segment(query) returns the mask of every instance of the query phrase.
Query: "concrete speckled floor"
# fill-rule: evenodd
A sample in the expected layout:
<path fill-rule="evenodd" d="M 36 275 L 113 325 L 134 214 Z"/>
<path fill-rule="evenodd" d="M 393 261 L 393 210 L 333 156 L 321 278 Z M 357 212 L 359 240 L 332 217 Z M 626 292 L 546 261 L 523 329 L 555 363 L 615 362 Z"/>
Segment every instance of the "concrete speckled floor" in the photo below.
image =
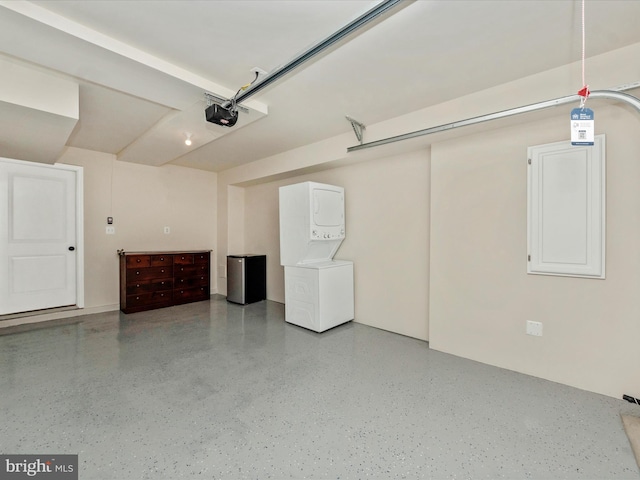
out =
<path fill-rule="evenodd" d="M 241 307 L 215 295 L 211 301 L 130 315 L 115 312 L 79 317 L 77 323 L 0 336 L 0 453 L 79 453 L 80 478 L 117 480 L 197 478 L 210 479 L 364 479 L 427 478 L 434 479 L 638 479 L 640 475 L 618 414 L 639 412 L 626 402 L 428 350 L 427 343 L 350 322 L 320 335 L 283 322 L 283 305 L 268 301 Z"/>

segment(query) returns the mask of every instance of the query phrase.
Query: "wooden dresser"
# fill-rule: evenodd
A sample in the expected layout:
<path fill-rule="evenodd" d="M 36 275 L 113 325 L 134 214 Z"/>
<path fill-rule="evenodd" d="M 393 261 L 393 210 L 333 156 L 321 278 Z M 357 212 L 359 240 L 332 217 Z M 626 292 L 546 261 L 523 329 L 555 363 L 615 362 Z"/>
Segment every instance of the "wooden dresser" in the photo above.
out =
<path fill-rule="evenodd" d="M 131 313 L 210 299 L 210 251 L 172 251 L 170 252 L 119 252 L 120 260 L 120 309 L 125 313 Z"/>

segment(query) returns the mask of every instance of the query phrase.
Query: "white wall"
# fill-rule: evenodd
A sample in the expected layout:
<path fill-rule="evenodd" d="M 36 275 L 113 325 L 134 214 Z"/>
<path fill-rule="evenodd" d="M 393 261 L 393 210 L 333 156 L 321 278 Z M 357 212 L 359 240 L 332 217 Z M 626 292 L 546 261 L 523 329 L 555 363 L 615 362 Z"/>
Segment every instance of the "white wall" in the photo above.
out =
<path fill-rule="evenodd" d="M 619 398 L 622 392 L 640 396 L 640 378 L 635 372 L 640 360 L 640 351 L 631 341 L 639 338 L 640 306 L 633 296 L 640 286 L 638 255 L 634 248 L 640 236 L 635 187 L 640 177 L 637 167 L 640 116 L 626 107 L 610 107 L 610 102 L 591 98 L 587 104 L 596 111 L 596 131 L 607 134 L 608 163 L 607 234 L 607 280 L 526 276 L 526 165 L 520 161 L 528 146 L 567 139 L 570 106 L 514 117 L 355 154 L 346 154 L 346 148 L 356 143 L 351 132 L 226 171 L 218 175 L 218 204 L 224 206 L 218 226 L 219 259 L 229 252 L 225 214 L 230 208 L 227 186 L 245 187 L 242 206 L 245 212 L 243 245 L 234 245 L 234 249 L 261 250 L 272 257 L 277 255 L 274 224 L 265 222 L 274 215 L 276 185 L 308 179 L 346 186 L 348 205 L 355 197 L 357 208 L 349 214 L 348 238 L 336 257 L 356 260 L 356 321 L 429 340 L 432 348 Z M 577 62 L 366 127 L 366 142 L 488 113 L 573 94 L 581 87 L 581 63 Z M 586 69 L 592 91 L 640 81 L 640 43 L 613 52 L 588 59 Z M 394 170 L 397 161 L 411 163 L 412 151 L 422 151 L 426 175 L 406 192 L 412 198 L 424 198 L 424 209 L 402 197 L 402 185 L 413 183 L 414 169 Z M 367 190 L 387 180 L 399 202 L 386 204 Z M 282 301 L 282 273 L 269 266 L 269 297 Z M 524 320 L 542 320 L 545 326 L 542 339 L 524 335 Z M 391 228 L 375 227 L 366 214 L 381 211 L 381 218 L 390 221 Z M 420 297 L 408 279 L 429 288 L 429 296 Z M 409 274 L 396 266 L 417 260 L 416 269 Z M 421 259 L 425 248 L 430 248 L 430 259 Z M 430 226 L 419 223 L 431 213 Z M 432 169 L 429 177 L 429 144 Z"/>
<path fill-rule="evenodd" d="M 57 162 L 82 166 L 84 174 L 85 282 L 85 306 L 88 311 L 92 309 L 119 309 L 119 261 L 115 251 L 122 248 L 126 251 L 154 250 L 215 249 L 216 201 L 216 174 L 176 166 L 154 167 L 117 161 L 113 155 L 69 147 Z M 114 218 L 115 235 L 106 235 L 105 230 L 108 215 Z M 212 274 L 212 292 L 216 291 L 216 275 Z M 163 233 L 163 226 L 170 226 L 171 232 L 168 236 Z"/>
<path fill-rule="evenodd" d="M 569 116 L 562 116 L 441 143 L 432 147 L 432 200 L 430 346 L 435 349 L 616 397 L 625 393 L 640 394 L 640 351 L 637 347 L 640 330 L 640 257 L 637 246 L 640 240 L 640 191 L 637 186 L 640 175 L 640 115 L 617 106 L 596 108 L 596 129 L 607 136 L 607 222 L 606 280 L 532 275 L 526 275 L 527 147 L 569 139 Z M 542 338 L 525 335 L 525 320 L 541 321 L 544 326 Z"/>
<path fill-rule="evenodd" d="M 267 294 L 269 299 L 284 303 L 284 273 L 279 261 L 278 187 L 308 180 L 345 187 L 346 219 L 347 237 L 336 254 L 335 259 L 353 260 L 354 264 L 355 302 L 355 321 L 394 332 L 426 340 L 428 336 L 429 212 L 429 153 L 424 150 L 416 152 L 329 170 L 249 187 L 245 191 L 245 248 L 248 253 L 266 253 L 268 261 Z"/>

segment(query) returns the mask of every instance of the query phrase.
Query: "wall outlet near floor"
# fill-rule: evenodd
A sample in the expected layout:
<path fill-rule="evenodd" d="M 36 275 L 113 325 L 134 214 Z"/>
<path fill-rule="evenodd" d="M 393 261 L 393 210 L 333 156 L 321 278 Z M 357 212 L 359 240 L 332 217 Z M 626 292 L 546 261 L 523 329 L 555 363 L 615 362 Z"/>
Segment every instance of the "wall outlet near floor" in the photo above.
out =
<path fill-rule="evenodd" d="M 169 226 L 165 226 L 164 229 L 164 234 L 170 234 L 170 228 Z"/>
<path fill-rule="evenodd" d="M 531 321 L 527 321 L 526 324 L 526 333 L 529 335 L 538 336 L 542 336 L 543 334 L 543 325 L 541 322 Z"/>
<path fill-rule="evenodd" d="M 111 225 L 107 225 L 109 226 L 106 226 L 106 234 L 110 234 L 111 235 L 115 234 L 115 227 Z"/>

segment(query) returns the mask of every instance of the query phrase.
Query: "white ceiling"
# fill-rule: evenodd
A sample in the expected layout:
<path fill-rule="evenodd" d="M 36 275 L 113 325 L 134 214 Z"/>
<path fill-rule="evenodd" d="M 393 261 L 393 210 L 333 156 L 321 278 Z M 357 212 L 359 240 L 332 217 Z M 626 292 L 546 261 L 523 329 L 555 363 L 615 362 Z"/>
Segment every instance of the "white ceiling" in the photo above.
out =
<path fill-rule="evenodd" d="M 205 90 L 227 99 L 253 78 L 252 67 L 272 71 L 376 5 L 378 1 L 287 0 L 179 0 L 62 0 L 0 1 L 0 53 L 5 59 L 78 82 L 80 101 L 79 118 L 71 134 L 63 134 L 62 144 L 119 155 L 119 160 L 158 165 L 174 163 L 215 172 L 351 131 L 346 114 L 368 125 L 581 59 L 581 4 L 580 0 L 526 1 L 407 0 L 389 16 L 370 25 L 242 103 L 249 110 L 232 129 L 217 126 L 204 121 Z M 587 57 L 640 42 L 640 1 L 586 0 Z M 21 112 L 19 123 L 30 146 L 21 153 L 15 125 L 9 137 L 0 131 L 0 155 L 28 159 L 39 143 L 50 152 L 52 119 L 38 111 Z M 15 106 L 0 102 L 0 123 L 14 117 Z M 183 143 L 186 133 L 192 133 L 194 144 L 188 148 Z M 49 135 L 33 135 L 40 129 Z"/>

